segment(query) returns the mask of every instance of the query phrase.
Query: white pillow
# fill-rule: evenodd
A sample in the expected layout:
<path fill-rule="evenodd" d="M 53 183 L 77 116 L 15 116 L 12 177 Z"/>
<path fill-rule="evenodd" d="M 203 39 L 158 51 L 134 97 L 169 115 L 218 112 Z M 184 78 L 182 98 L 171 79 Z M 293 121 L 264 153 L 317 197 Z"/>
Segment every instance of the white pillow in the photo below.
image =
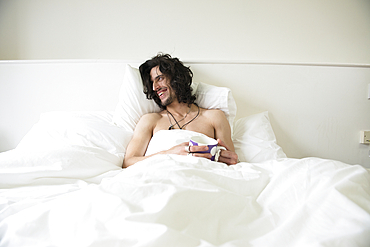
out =
<path fill-rule="evenodd" d="M 133 131 L 137 123 L 142 116 L 147 113 L 155 112 L 159 112 L 160 109 L 153 100 L 146 99 L 146 96 L 143 91 L 143 87 L 141 78 L 139 70 L 131 67 L 130 65 L 126 65 L 126 69 L 122 85 L 120 89 L 119 96 L 119 101 L 116 107 L 115 111 L 113 115 L 113 123 L 120 127 L 123 127 L 124 129 Z"/>
<path fill-rule="evenodd" d="M 55 146 L 71 145 L 97 148 L 105 150 L 113 154 L 123 157 L 127 146 L 132 136 L 132 132 L 118 127 L 112 124 L 112 113 L 106 112 L 91 111 L 71 112 L 56 111 L 54 112 L 48 112 L 41 115 L 40 119 L 25 136 L 18 145 L 16 149 L 33 150 L 39 150 Z"/>
<path fill-rule="evenodd" d="M 113 123 L 122 128 L 133 131 L 140 118 L 145 114 L 153 112 L 159 112 L 160 109 L 153 100 L 148 100 L 143 92 L 143 86 L 139 70 L 128 65 L 127 64 L 125 74 L 119 94 L 119 101 L 116 107 L 113 117 Z M 202 83 L 193 82 L 192 87 L 195 92 L 197 98 L 195 102 L 202 108 L 211 109 L 219 109 L 224 112 L 232 128 L 235 117 L 237 108 L 230 89 L 223 87 L 218 87 Z"/>
<path fill-rule="evenodd" d="M 234 125 L 233 141 L 236 153 L 237 153 L 240 161 L 245 162 L 256 163 L 263 162 L 267 160 L 274 160 L 287 157 L 280 146 L 276 142 L 276 138 L 274 133 L 268 116 L 268 111 L 262 113 L 256 114 L 237 120 Z"/>

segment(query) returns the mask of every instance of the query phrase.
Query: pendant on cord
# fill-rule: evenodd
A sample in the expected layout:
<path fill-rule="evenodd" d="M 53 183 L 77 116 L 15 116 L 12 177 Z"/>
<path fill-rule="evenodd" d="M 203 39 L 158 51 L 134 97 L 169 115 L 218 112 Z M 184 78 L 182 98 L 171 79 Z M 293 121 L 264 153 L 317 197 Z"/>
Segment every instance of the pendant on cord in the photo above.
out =
<path fill-rule="evenodd" d="M 179 122 L 183 121 L 186 117 L 188 114 L 189 112 L 190 114 L 191 106 L 189 110 L 189 111 L 185 116 L 185 117 L 178 121 L 176 119 L 167 109 L 167 114 L 170 124 L 171 124 L 169 128 L 167 129 L 170 130 L 174 129 L 174 126 L 175 124 L 172 124 L 171 120 L 168 114 L 170 114 L 173 119 L 175 120 L 176 124 L 179 128 L 180 129 L 182 130 L 187 125 L 197 118 L 199 116 L 200 110 L 199 106 L 195 103 L 193 103 L 197 106 L 198 110 L 197 115 L 192 119 L 184 124 L 185 125 L 180 126 Z"/>

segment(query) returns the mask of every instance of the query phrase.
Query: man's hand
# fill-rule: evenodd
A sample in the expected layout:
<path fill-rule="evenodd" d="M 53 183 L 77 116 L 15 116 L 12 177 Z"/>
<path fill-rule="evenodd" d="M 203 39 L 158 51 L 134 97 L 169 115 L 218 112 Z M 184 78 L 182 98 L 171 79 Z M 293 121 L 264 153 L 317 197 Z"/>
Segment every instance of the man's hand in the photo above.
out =
<path fill-rule="evenodd" d="M 228 165 L 233 165 L 238 163 L 238 155 L 234 152 L 230 150 L 229 149 L 223 141 L 219 139 L 217 139 L 218 145 L 226 148 L 226 150 L 221 150 L 220 155 L 218 159 L 218 162 L 222 162 L 227 164 Z"/>
<path fill-rule="evenodd" d="M 222 150 L 220 151 L 220 155 L 218 159 L 218 162 L 222 162 L 227 164 L 228 165 L 233 165 L 238 163 L 238 155 L 234 152 L 230 150 L 229 149 L 223 141 L 219 139 L 217 139 L 218 145 L 226 148 L 226 150 Z M 200 152 L 209 150 L 207 146 L 191 146 L 190 145 L 189 150 L 192 156 L 205 158 L 210 159 L 213 157 L 210 153 L 198 153 Z M 173 154 L 185 155 L 189 155 L 189 151 L 188 153 L 187 148 L 189 146 L 189 142 L 185 142 L 178 145 L 177 145 L 166 151 L 164 151 L 164 153 Z"/>
<path fill-rule="evenodd" d="M 175 146 L 168 150 L 163 152 L 163 153 L 170 154 L 187 155 L 191 155 L 196 157 L 200 157 L 210 159 L 212 158 L 212 155 L 209 153 L 200 153 L 198 152 L 203 152 L 208 150 L 208 146 L 189 146 L 189 142 L 185 142 Z"/>

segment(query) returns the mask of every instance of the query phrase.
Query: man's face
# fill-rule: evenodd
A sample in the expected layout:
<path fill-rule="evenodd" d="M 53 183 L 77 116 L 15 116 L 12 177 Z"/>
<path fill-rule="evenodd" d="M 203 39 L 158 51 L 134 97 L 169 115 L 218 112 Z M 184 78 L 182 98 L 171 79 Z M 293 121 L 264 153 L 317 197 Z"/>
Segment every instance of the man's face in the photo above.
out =
<path fill-rule="evenodd" d="M 176 98 L 176 96 L 170 85 L 170 79 L 159 70 L 159 66 L 157 66 L 152 68 L 150 73 L 151 79 L 153 83 L 153 89 L 156 93 L 159 98 L 160 99 L 163 106 L 167 106 L 171 104 Z"/>

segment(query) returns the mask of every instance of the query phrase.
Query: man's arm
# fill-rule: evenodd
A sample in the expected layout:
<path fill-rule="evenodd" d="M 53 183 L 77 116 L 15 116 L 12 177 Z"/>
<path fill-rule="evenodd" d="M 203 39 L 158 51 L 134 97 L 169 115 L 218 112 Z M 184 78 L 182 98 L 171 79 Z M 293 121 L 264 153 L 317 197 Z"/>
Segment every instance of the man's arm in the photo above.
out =
<path fill-rule="evenodd" d="M 144 156 L 148 145 L 152 136 L 154 125 L 157 120 L 157 116 L 154 114 L 145 114 L 139 121 L 135 128 L 133 136 L 127 148 L 122 167 L 125 168 L 141 160 L 143 160 L 147 157 Z"/>
<path fill-rule="evenodd" d="M 219 157 L 218 161 L 221 162 L 225 163 L 228 165 L 232 165 L 238 163 L 238 156 L 235 152 L 235 149 L 232 141 L 230 124 L 229 123 L 224 113 L 220 110 L 217 110 L 212 112 L 213 125 L 215 129 L 215 139 L 217 139 L 219 145 L 224 147 L 228 150 L 222 150 Z"/>

